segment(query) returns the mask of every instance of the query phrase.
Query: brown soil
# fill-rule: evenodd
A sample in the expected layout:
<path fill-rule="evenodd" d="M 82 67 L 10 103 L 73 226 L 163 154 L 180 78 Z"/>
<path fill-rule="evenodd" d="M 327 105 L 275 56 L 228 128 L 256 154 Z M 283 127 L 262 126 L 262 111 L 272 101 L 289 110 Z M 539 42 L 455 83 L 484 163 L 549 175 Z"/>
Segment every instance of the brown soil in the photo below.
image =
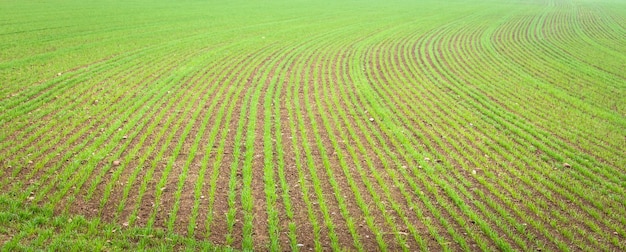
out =
<path fill-rule="evenodd" d="M 452 99 L 455 91 L 449 87 L 463 84 L 451 77 L 472 70 L 448 64 L 446 54 L 455 51 L 435 39 L 440 34 L 434 33 L 419 38 L 408 37 L 397 44 L 392 40 L 367 47 L 358 65 L 373 91 L 372 95 L 395 98 L 388 100 L 380 99 L 382 105 L 405 120 L 387 118 L 407 130 L 409 146 L 404 145 L 378 118 L 370 121 L 364 112 L 373 106 L 358 88 L 362 84 L 352 77 L 356 42 L 347 46 L 346 53 L 340 50 L 301 56 L 288 49 L 263 48 L 251 55 L 230 57 L 232 66 L 211 72 L 199 71 L 197 78 L 183 80 L 173 88 L 182 98 L 171 103 L 169 95 L 158 101 L 136 125 L 123 124 L 123 130 L 135 138 L 106 140 L 103 146 L 115 146 L 107 157 L 90 167 L 78 167 L 76 172 L 85 183 L 77 187 L 55 177 L 56 173 L 68 168 L 68 159 L 76 154 L 50 148 L 34 156 L 33 164 L 43 166 L 39 171 L 26 164 L 16 180 L 33 189 L 38 182 L 51 186 L 50 197 L 44 197 L 43 204 L 58 195 L 61 202 L 54 202 L 57 211 L 83 215 L 122 225 L 167 229 L 169 220 L 174 220 L 172 232 L 242 249 L 244 216 L 253 215 L 253 241 L 255 250 L 268 250 L 271 240 L 266 189 L 270 185 L 276 188 L 280 249 L 292 251 L 289 226 L 294 223 L 298 247 L 302 250 L 332 250 L 334 234 L 340 250 L 356 250 L 355 239 L 367 250 L 380 250 L 382 241 L 390 251 L 403 250 L 401 239 L 405 240 L 407 250 L 419 250 L 421 237 L 429 249 L 437 250 L 442 248 L 435 238 L 442 238 L 450 250 L 462 250 L 452 237 L 458 234 L 466 241 L 470 249 L 478 249 L 478 242 L 484 242 L 489 250 L 497 250 L 496 243 L 475 224 L 475 218 L 480 218 L 515 250 L 521 250 L 489 214 L 499 214 L 495 206 L 504 207 L 512 221 L 522 223 L 521 213 L 537 221 L 559 240 L 572 241 L 550 227 L 548 221 L 538 217 L 497 180 L 504 179 L 519 186 L 524 196 L 545 202 L 547 208 L 567 218 L 577 214 L 592 217 L 581 207 L 568 201 L 566 212 L 558 203 L 566 199 L 556 194 L 551 199 L 542 192 L 547 187 L 527 185 L 503 163 L 506 158 L 500 155 L 485 159 L 464 157 L 462 148 L 476 156 L 483 155 L 490 139 L 484 131 L 463 131 L 446 134 L 451 105 L 439 101 Z M 92 145 L 97 137 L 105 137 L 99 127 L 112 127 L 115 115 L 104 115 L 96 122 L 84 121 L 68 132 L 68 136 L 76 135 L 85 127 L 89 129 L 74 141 L 62 142 L 72 151 L 80 152 L 80 144 Z M 265 140 L 272 139 L 272 164 L 277 165 L 278 155 L 284 156 L 284 175 L 274 166 L 274 186 L 265 182 Z M 569 220 L 560 224 L 576 227 L 590 236 L 572 235 L 590 247 L 596 246 L 589 239 L 605 239 L 580 220 Z M 546 243 L 545 249 L 557 249 L 541 231 L 529 226 L 527 231 L 534 240 L 516 230 L 510 231 L 527 243 Z M 434 155 L 428 165 L 436 171 L 431 173 L 418 167 L 423 161 L 409 155 L 410 147 Z M 242 205 L 242 191 L 251 190 L 254 202 L 250 213 Z M 426 88 L 392 87 L 399 80 L 422 83 Z M 460 207 L 437 181 L 445 182 L 464 204 Z M 265 122 L 274 123 L 275 115 L 280 123 L 280 132 L 273 125 L 271 134 L 265 135 Z M 254 104 L 246 99 L 246 93 L 260 91 L 259 103 Z M 196 201 L 199 207 L 192 234 L 188 233 Z M 229 211 L 235 211 L 235 225 L 229 228 L 226 216 Z M 51 134 L 36 137 L 44 142 L 63 137 Z M 446 42 L 461 47 L 466 38 L 453 38 Z M 194 195 L 201 174 L 204 178 L 199 198 Z M 251 149 L 246 148 L 246 138 L 254 133 L 254 143 Z M 118 103 L 130 104 L 133 98 L 116 96 Z M 404 67 L 389 69 L 394 66 L 417 66 L 417 73 L 411 73 Z M 493 201 L 483 209 L 475 201 L 485 199 Z M 288 193 L 282 188 L 279 175 L 286 177 Z M 267 105 L 264 97 L 275 95 L 280 98 Z M 217 119 L 222 107 L 227 114 L 219 125 Z M 288 214 L 284 192 L 289 200 L 294 216 Z M 242 139 L 237 139 L 236 133 L 240 125 L 244 125 Z M 36 148 L 36 141 L 14 151 Z M 92 198 L 85 197 L 90 186 L 96 186 Z M 601 222 L 593 221 L 602 231 L 611 229 Z M 31 174 L 34 180 L 47 176 L 54 178 L 49 181 L 30 181 Z M 252 178 L 251 188 L 244 188 L 244 178 Z M 209 89 L 227 86 L 222 95 Z M 209 136 L 214 126 L 218 127 L 214 142 Z M 229 207 L 230 192 L 235 193 L 235 204 Z M 282 80 L 271 90 L 270 85 L 279 75 Z M 245 165 L 252 165 L 251 174 L 243 174 Z M 159 78 L 154 76 L 138 86 L 144 86 Z M 241 91 L 225 99 L 231 88 Z M 147 184 L 145 194 L 139 196 L 143 181 Z M 102 203 L 102 196 L 110 187 L 110 196 Z M 4 176 L 18 168 L 12 167 L 2 171 Z M 231 174 L 235 176 L 235 188 L 230 188 Z M 445 87 L 433 85 L 433 79 L 443 82 Z M 584 206 L 593 207 L 589 201 L 578 199 Z M 418 79 L 428 71 L 431 80 Z M 433 51 L 419 51 L 420 47 L 434 47 Z M 3 157 L 0 161 L 3 168 L 10 163 Z M 266 107 L 272 110 L 270 118 L 265 117 Z M 62 188 L 70 188 L 66 195 L 59 195 Z M 294 60 L 281 69 L 280 64 L 287 60 Z M 256 122 L 255 128 L 247 128 L 248 122 Z M 253 159 L 246 160 L 245 153 L 252 153 Z M 252 107 L 257 109 L 257 115 L 249 114 Z M 479 169 L 479 174 L 471 174 L 471 168 Z M 608 244 L 607 248 L 619 250 L 618 246 Z M 495 194 L 486 184 L 501 191 Z M 552 212 L 545 212 L 546 217 L 556 217 Z M 216 100 L 216 106 L 209 110 L 209 104 Z M 176 66 L 168 66 L 166 72 L 173 71 Z M 91 169 L 91 173 L 79 173 L 83 169 Z M 210 184 L 213 176 L 217 178 L 215 185 Z M 403 57 L 408 49 L 411 59 Z M 122 164 L 114 165 L 112 160 L 120 160 Z M 348 228 L 354 223 L 354 235 Z M 382 234 L 381 241 L 376 240 L 376 234 Z M 186 171 L 185 181 L 178 181 Z M 474 143 L 468 136 L 481 140 Z M 191 131 L 184 136 L 187 125 Z M 7 178 L 6 187 L 13 185 Z M 163 178 L 165 183 L 162 187 L 158 185 Z M 114 114 L 118 111 L 102 110 Z"/>

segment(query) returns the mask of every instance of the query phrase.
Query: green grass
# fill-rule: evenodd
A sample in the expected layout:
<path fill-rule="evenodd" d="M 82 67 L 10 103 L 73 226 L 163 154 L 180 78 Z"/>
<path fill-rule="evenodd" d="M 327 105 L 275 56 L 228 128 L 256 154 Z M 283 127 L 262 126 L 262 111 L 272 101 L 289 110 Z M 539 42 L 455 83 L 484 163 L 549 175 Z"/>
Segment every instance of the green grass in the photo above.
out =
<path fill-rule="evenodd" d="M 448 251 L 499 250 L 505 251 L 556 250 L 618 251 L 626 249 L 626 56 L 626 4 L 617 0 L 576 0 L 332 1 L 324 0 L 210 1 L 120 0 L 86 1 L 68 0 L 26 1 L 0 0 L 0 184 L 3 219 L 0 240 L 4 250 L 125 250 L 218 249 L 319 251 L 330 250 Z"/>
<path fill-rule="evenodd" d="M 118 225 L 104 223 L 98 219 L 86 219 L 81 216 L 55 215 L 52 209 L 30 206 L 6 196 L 0 196 L 0 239 L 3 251 L 29 251 L 44 250 L 67 251 L 98 251 L 143 250 L 178 250 L 182 248 L 207 251 L 232 251 L 232 249 L 216 247 L 209 242 L 192 239 L 164 231 L 145 228 L 129 228 Z"/>

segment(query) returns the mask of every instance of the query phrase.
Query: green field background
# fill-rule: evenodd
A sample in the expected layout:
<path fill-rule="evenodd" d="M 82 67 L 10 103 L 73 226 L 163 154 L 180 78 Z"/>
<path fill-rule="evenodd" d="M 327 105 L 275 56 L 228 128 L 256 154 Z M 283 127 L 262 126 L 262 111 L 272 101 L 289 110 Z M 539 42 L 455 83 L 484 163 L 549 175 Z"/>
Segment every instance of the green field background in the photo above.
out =
<path fill-rule="evenodd" d="M 0 244 L 5 249 L 172 249 L 193 248 L 261 250 L 454 251 L 494 250 L 515 251 L 547 250 L 626 251 L 626 1 L 608 0 L 313 1 L 93 0 L 0 0 Z"/>

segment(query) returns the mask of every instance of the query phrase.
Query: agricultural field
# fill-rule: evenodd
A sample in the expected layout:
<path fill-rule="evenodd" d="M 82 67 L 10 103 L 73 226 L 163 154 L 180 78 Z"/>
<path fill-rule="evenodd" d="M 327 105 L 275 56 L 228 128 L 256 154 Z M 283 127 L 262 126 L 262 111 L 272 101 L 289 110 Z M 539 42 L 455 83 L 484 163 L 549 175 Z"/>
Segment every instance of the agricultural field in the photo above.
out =
<path fill-rule="evenodd" d="M 318 251 L 626 251 L 626 1 L 618 0 L 405 0 L 332 1 L 328 0 L 215 1 L 211 0 L 0 0 L 0 245 L 6 249 L 73 248 L 72 239 L 89 249 L 136 248 L 180 249 L 189 246 L 218 249 Z M 158 239 L 173 243 L 150 244 Z"/>

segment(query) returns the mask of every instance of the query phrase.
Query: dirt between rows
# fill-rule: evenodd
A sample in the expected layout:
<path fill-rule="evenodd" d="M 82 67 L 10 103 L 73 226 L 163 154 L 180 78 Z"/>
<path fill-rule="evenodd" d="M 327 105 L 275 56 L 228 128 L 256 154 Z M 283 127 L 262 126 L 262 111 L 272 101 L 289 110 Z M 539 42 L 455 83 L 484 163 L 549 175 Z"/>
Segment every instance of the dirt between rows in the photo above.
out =
<path fill-rule="evenodd" d="M 204 131 L 197 156 L 192 157 L 181 192 L 180 200 L 177 201 L 178 180 L 183 171 L 203 116 L 195 121 L 190 120 L 191 115 L 181 115 L 176 108 L 159 107 L 170 110 L 160 122 L 151 120 L 146 126 L 139 129 L 127 124 L 131 129 L 141 131 L 121 153 L 122 161 L 120 165 L 111 165 L 109 159 L 99 163 L 97 167 L 109 167 L 100 183 L 96 185 L 94 197 L 87 199 L 84 195 L 87 187 L 81 189 L 69 208 L 58 208 L 69 213 L 101 218 L 107 222 L 115 222 L 124 226 L 146 226 L 167 229 L 173 207 L 177 204 L 178 208 L 173 231 L 185 235 L 190 235 L 218 244 L 241 248 L 242 243 L 244 211 L 241 205 L 242 176 L 241 168 L 237 166 L 236 206 L 235 225 L 229 228 L 226 218 L 229 208 L 230 183 L 234 153 L 238 147 L 245 154 L 244 144 L 235 141 L 235 133 L 240 123 L 247 124 L 247 120 L 257 120 L 255 129 L 245 129 L 243 138 L 254 130 L 256 138 L 253 150 L 254 156 L 252 163 L 252 189 L 254 200 L 253 236 L 256 249 L 266 250 L 269 242 L 267 205 L 265 200 L 263 172 L 264 166 L 263 146 L 264 110 L 263 103 L 257 104 L 257 117 L 239 121 L 239 116 L 244 105 L 245 89 L 238 97 L 218 102 L 235 106 L 230 121 L 224 123 L 216 136 L 217 140 L 224 139 L 225 146 L 206 145 L 208 129 Z M 315 249 L 329 250 L 335 243 L 342 249 L 355 249 L 354 240 L 359 239 L 365 249 L 375 249 L 381 247 L 375 239 L 375 232 L 386 233 L 381 236 L 389 249 L 401 249 L 397 244 L 396 235 L 391 234 L 386 222 L 375 208 L 370 209 L 374 225 L 382 230 L 373 230 L 366 225 L 362 209 L 358 207 L 330 140 L 337 132 L 325 132 L 319 112 L 311 111 L 302 93 L 305 88 L 311 102 L 317 95 L 310 79 L 296 91 L 291 78 L 312 73 L 314 67 L 309 67 L 306 72 L 298 73 L 289 70 L 278 90 L 267 90 L 267 86 L 261 89 L 261 97 L 278 92 L 280 112 L 281 131 L 268 137 L 281 137 L 284 160 L 284 168 L 289 200 L 293 216 L 289 217 L 282 196 L 285 192 L 277 185 L 278 200 L 275 206 L 279 214 L 279 240 L 281 248 L 288 250 L 290 245 L 289 225 L 294 224 L 297 247 L 304 250 Z M 206 165 L 201 200 L 193 196 L 201 165 Z M 374 206 L 373 200 L 360 180 L 357 172 L 349 176 L 356 180 L 358 188 L 368 205 Z M 188 227 L 196 199 L 200 200 L 193 233 L 188 234 Z M 171 141 L 155 135 L 167 126 L 174 135 Z M 336 195 L 328 177 L 330 170 L 338 183 L 341 195 Z M 216 146 L 225 149 L 219 166 L 212 165 L 217 157 L 215 151 Z M 164 188 L 156 188 L 170 162 L 171 170 L 167 177 Z M 351 235 L 345 218 L 350 218 L 356 226 L 356 236 Z M 181 139 L 185 125 L 194 124 L 187 138 Z M 347 205 L 347 212 L 343 213 L 338 203 L 339 196 Z M 319 148 L 324 148 L 330 156 L 326 165 Z M 299 130 L 298 114 L 302 115 L 305 134 Z M 321 134 L 322 145 L 318 146 L 313 127 Z M 110 196 L 105 203 L 100 196 L 110 187 Z M 253 89 L 261 84 L 268 85 L 268 82 L 254 83 L 250 82 L 245 85 Z M 304 64 L 314 66 L 318 58 L 305 59 Z M 210 188 L 210 179 L 216 173 L 217 178 L 214 188 Z M 315 181 L 320 182 L 322 194 L 316 194 Z M 215 117 L 207 113 L 209 122 L 207 127 L 212 127 Z M 205 152 L 209 154 L 207 165 L 201 163 Z M 144 130 L 151 124 L 157 124 L 151 133 Z M 146 190 L 140 198 L 139 192 L 145 180 Z M 201 107 L 202 101 L 189 102 L 194 107 Z M 160 160 L 155 159 L 161 149 L 165 150 Z M 178 144 L 182 147 L 177 157 L 174 151 Z M 312 149 L 309 153 L 303 149 L 303 142 Z M 309 169 L 315 169 L 318 177 L 312 177 Z M 144 142 L 137 141 L 143 134 L 148 134 Z M 130 157 L 132 148 L 140 156 Z M 306 161 L 310 153 L 312 162 L 313 168 Z M 334 233 L 339 240 L 331 240 L 330 232 Z M 327 210 L 320 209 L 322 197 Z M 68 198 L 64 197 L 60 203 L 69 203 Z M 165 125 L 166 120 L 173 120 L 173 124 Z M 159 190 L 161 194 L 158 203 L 156 196 Z M 210 190 L 215 190 L 214 196 L 210 198 Z M 273 179 L 278 183 L 279 179 L 277 173 Z M 414 241 L 409 243 L 413 248 L 417 247 Z M 308 195 L 304 195 L 303 187 L 307 188 Z M 312 118 L 308 117 L 309 112 L 316 115 Z M 106 187 L 115 178 L 113 186 Z M 273 77 L 274 68 L 267 78 Z M 135 182 L 131 185 L 125 185 L 130 180 Z M 407 232 L 406 228 L 400 228 L 400 232 Z M 352 163 L 349 170 L 356 170 Z M 119 170 L 120 174 L 115 177 L 114 173 Z M 293 124 L 297 130 L 292 132 Z M 120 201 L 125 205 L 120 208 Z M 253 80 L 253 76 L 245 79 Z M 393 219 L 399 218 L 394 214 Z M 243 165 L 241 159 L 238 164 Z"/>
<path fill-rule="evenodd" d="M 269 224 L 278 225 L 278 245 L 283 250 L 356 250 L 360 247 L 367 251 L 388 250 L 419 250 L 422 244 L 433 250 L 463 249 L 453 238 L 458 235 L 473 249 L 477 249 L 478 239 L 490 249 L 498 248 L 463 210 L 472 211 L 482 218 L 485 211 L 496 212 L 492 207 L 481 209 L 471 201 L 481 197 L 491 197 L 497 205 L 507 207 L 506 203 L 499 199 L 464 169 L 437 178 L 417 173 L 420 162 L 408 156 L 406 148 L 422 148 L 450 159 L 435 165 L 440 170 L 445 165 L 454 170 L 470 160 L 456 159 L 444 152 L 456 148 L 448 141 L 436 141 L 438 130 L 430 129 L 433 125 L 409 125 L 413 146 L 402 146 L 389 132 L 363 112 L 371 105 L 356 88 L 355 81 L 350 76 L 350 54 L 315 54 L 294 58 L 285 66 L 280 66 L 290 53 L 264 55 L 265 51 L 258 51 L 259 61 L 244 57 L 222 75 L 205 73 L 199 78 L 182 83 L 176 90 L 182 100 L 170 104 L 167 97 L 157 103 L 140 125 L 124 125 L 124 130 L 139 132 L 126 145 L 113 148 L 117 156 L 108 156 L 96 164 L 91 174 L 79 174 L 88 178 L 82 186 L 70 191 L 56 203 L 58 213 L 79 214 L 128 227 L 137 226 L 163 229 L 219 245 L 242 248 L 244 240 L 244 226 L 251 224 L 254 250 L 269 250 L 271 239 Z M 368 81 L 386 84 L 393 82 L 384 78 L 385 66 L 380 64 L 386 52 L 373 48 L 364 53 L 371 60 L 362 67 L 369 69 Z M 460 209 L 435 180 L 450 182 L 452 190 L 459 190 L 468 184 L 472 187 L 468 193 L 459 195 L 467 209 Z M 378 96 L 397 95 L 399 102 L 410 102 L 406 95 L 398 94 L 412 90 L 375 88 Z M 65 163 L 59 159 L 53 159 L 42 168 L 63 171 Z M 555 248 L 543 234 L 531 229 L 528 233 L 551 249 Z M 275 187 L 277 202 L 268 210 L 267 187 Z M 272 163 L 265 164 L 265 141 L 271 138 Z M 252 209 L 245 209 L 242 195 L 248 189 L 253 197 Z M 266 184 L 265 165 L 272 165 L 274 185 Z M 229 85 L 220 95 L 207 91 L 214 85 Z M 418 55 L 419 64 L 432 64 L 433 56 Z M 254 104 L 246 99 L 257 90 L 260 102 Z M 254 133 L 254 143 L 251 149 L 246 148 L 246 138 Z M 485 222 L 498 232 L 504 232 L 489 218 Z M 277 223 L 270 223 L 270 210 L 278 213 Z M 241 74 L 246 64 L 254 64 L 254 70 Z M 264 134 L 267 120 L 271 123 L 271 135 Z M 502 237 L 516 249 L 521 249 L 507 236 Z M 252 165 L 251 174 L 244 174 L 244 165 Z M 54 188 L 64 188 L 66 181 L 57 181 Z M 283 173 L 279 175 L 279 157 L 283 158 Z M 405 59 L 394 58 L 396 64 L 408 64 Z M 245 188 L 244 178 L 251 178 L 250 188 Z M 246 128 L 251 119 L 256 123 L 255 128 Z M 230 211 L 235 213 L 231 224 L 227 217 Z M 271 117 L 266 119 L 265 108 L 271 109 Z M 266 104 L 265 96 L 278 97 L 270 100 L 271 104 Z M 93 197 L 85 196 L 93 185 Z M 512 219 L 521 223 L 521 218 L 515 214 Z M 217 131 L 213 139 L 210 135 L 215 126 Z M 416 46 L 407 41 L 405 45 L 392 47 Z M 412 117 L 399 110 L 399 116 Z M 245 223 L 247 216 L 252 216 L 251 223 Z M 419 138 L 416 131 L 421 131 L 425 137 Z M 220 111 L 227 113 L 218 121 Z M 52 197 L 42 196 L 44 203 Z M 27 177 L 18 175 L 17 182 Z M 256 108 L 256 114 L 249 113 L 252 108 Z M 242 124 L 242 134 L 236 135 Z M 101 115 L 103 121 L 110 115 Z M 522 209 L 521 204 L 512 204 Z"/>

